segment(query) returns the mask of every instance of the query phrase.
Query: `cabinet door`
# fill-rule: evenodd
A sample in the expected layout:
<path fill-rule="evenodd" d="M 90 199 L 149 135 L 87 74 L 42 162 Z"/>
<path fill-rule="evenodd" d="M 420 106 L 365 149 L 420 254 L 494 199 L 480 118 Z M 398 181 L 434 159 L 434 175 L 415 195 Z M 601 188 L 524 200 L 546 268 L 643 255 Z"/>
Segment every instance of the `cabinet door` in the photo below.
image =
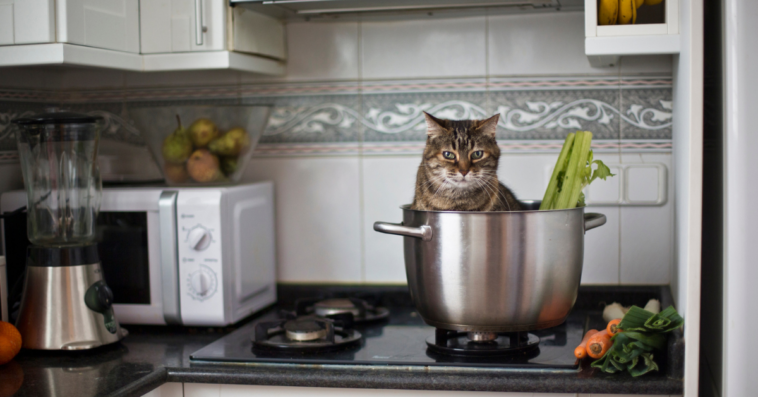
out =
<path fill-rule="evenodd" d="M 0 0 L 0 45 L 43 43 L 55 42 L 55 5 L 54 0 Z"/>
<path fill-rule="evenodd" d="M 141 52 L 145 54 L 221 50 L 225 50 L 225 37 L 226 5 L 225 0 L 140 0 Z"/>
<path fill-rule="evenodd" d="M 139 53 L 139 0 L 57 0 L 57 30 L 59 42 L 69 43 L 120 51 Z"/>

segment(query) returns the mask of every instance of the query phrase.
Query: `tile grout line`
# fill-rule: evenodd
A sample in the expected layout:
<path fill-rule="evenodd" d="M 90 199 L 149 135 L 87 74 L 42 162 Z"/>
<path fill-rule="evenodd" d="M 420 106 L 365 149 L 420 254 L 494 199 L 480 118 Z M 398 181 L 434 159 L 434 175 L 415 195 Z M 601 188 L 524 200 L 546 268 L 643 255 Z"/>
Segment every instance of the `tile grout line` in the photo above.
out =
<path fill-rule="evenodd" d="M 622 222 L 621 211 L 622 207 L 618 206 L 617 210 L 618 222 L 618 273 L 618 285 L 622 284 Z M 623 99 L 621 84 L 622 86 L 622 70 L 623 58 L 620 58 L 618 68 L 618 101 L 619 115 L 623 113 Z M 623 165 L 622 156 L 621 140 L 622 134 L 622 118 L 619 116 L 618 126 L 618 141 L 619 143 L 618 148 L 619 164 Z M 625 190 L 622 185 L 622 194 L 626 194 Z"/>
<path fill-rule="evenodd" d="M 359 207 L 360 253 L 361 275 L 361 283 L 365 284 L 367 282 L 366 277 L 367 271 L 366 266 L 366 233 L 364 189 L 364 169 L 363 165 L 364 155 L 364 145 L 365 127 L 362 123 L 358 123 L 359 127 L 358 134 L 358 190 Z M 363 57 L 362 34 L 362 21 L 357 21 L 357 56 L 358 76 L 357 87 L 359 102 L 358 110 L 361 115 L 364 115 L 363 107 L 364 103 L 363 90 Z"/>

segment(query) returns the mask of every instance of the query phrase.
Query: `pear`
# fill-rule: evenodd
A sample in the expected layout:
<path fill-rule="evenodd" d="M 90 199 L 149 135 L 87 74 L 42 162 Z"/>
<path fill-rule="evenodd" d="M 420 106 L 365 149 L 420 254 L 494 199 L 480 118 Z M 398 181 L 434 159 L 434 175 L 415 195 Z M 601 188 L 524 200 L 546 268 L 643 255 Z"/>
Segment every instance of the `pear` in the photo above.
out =
<path fill-rule="evenodd" d="M 197 149 L 206 147 L 210 142 L 218 136 L 218 129 L 214 123 L 210 119 L 201 118 L 193 122 L 188 129 L 188 134 L 195 148 Z"/>
<path fill-rule="evenodd" d="M 250 138 L 244 129 L 237 127 L 230 130 L 218 138 L 210 142 L 207 148 L 213 153 L 220 156 L 238 156 L 248 150 L 250 146 Z"/>
<path fill-rule="evenodd" d="M 235 157 L 222 157 L 220 160 L 220 167 L 222 172 L 227 176 L 231 176 L 237 170 L 238 164 L 238 159 Z"/>
<path fill-rule="evenodd" d="M 224 176 L 220 170 L 220 166 L 218 157 L 209 152 L 207 149 L 199 149 L 193 152 L 187 161 L 187 171 L 190 177 L 197 182 L 204 183 L 220 181 L 224 179 Z"/>
<path fill-rule="evenodd" d="M 189 175 L 186 168 L 184 164 L 177 164 L 166 162 L 164 165 L 164 174 L 167 180 L 172 183 L 184 183 L 188 181 Z"/>
<path fill-rule="evenodd" d="M 169 136 L 164 139 L 161 152 L 165 161 L 170 163 L 179 164 L 183 163 L 188 159 L 191 154 L 193 149 L 191 140 L 187 135 L 187 131 L 182 127 L 180 118 L 177 114 L 178 127 Z"/>

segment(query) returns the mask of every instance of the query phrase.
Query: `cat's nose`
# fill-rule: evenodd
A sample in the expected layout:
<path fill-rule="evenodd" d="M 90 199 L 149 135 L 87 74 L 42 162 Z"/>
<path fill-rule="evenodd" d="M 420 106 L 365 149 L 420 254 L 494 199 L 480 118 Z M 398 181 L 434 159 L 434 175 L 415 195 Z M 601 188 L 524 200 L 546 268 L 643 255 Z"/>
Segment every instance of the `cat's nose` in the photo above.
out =
<path fill-rule="evenodd" d="M 469 170 L 467 169 L 460 169 L 459 171 L 464 178 L 469 172 Z"/>

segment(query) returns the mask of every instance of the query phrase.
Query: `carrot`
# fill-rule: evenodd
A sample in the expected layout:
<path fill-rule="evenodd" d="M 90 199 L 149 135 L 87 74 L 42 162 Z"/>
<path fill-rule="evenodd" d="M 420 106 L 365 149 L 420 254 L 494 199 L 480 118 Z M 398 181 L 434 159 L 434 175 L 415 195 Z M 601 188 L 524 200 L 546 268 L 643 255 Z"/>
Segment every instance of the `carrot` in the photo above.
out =
<path fill-rule="evenodd" d="M 575 356 L 579 359 L 581 359 L 587 356 L 587 351 L 586 347 L 587 343 L 591 336 L 597 333 L 599 331 L 592 329 L 587 331 L 583 338 L 581 342 L 577 347 L 574 352 Z"/>
<path fill-rule="evenodd" d="M 609 334 L 614 335 L 615 335 L 621 331 L 619 330 L 618 325 L 621 321 L 621 319 L 614 319 L 609 322 L 606 328 Z"/>
<path fill-rule="evenodd" d="M 594 335 L 588 340 L 587 347 L 587 352 L 590 357 L 597 359 L 601 358 L 607 351 L 611 345 L 611 341 L 610 339 L 612 335 L 606 330 L 602 330 Z"/>

